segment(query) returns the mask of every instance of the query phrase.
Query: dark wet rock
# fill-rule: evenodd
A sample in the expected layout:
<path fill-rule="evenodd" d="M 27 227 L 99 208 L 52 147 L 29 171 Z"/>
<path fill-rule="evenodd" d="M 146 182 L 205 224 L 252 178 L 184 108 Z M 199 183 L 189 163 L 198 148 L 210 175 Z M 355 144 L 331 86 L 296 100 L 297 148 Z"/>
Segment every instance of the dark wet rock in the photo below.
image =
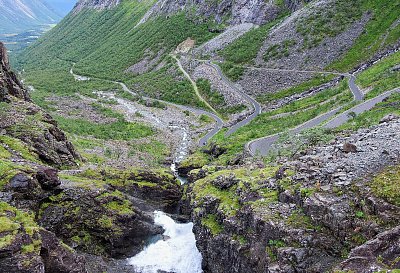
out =
<path fill-rule="evenodd" d="M 286 169 L 285 167 L 281 167 L 275 174 L 275 178 L 278 179 L 283 179 L 285 177 L 285 173 Z"/>
<path fill-rule="evenodd" d="M 116 188 L 136 198 L 143 200 L 155 209 L 161 210 L 172 213 L 175 212 L 182 197 L 182 190 L 179 181 L 174 177 L 172 173 L 166 172 L 162 172 L 141 170 L 137 170 L 129 173 L 126 179 L 126 183 L 120 185 L 116 185 Z"/>
<path fill-rule="evenodd" d="M 241 153 L 237 155 L 231 160 L 230 159 L 229 165 L 239 165 L 244 164 L 245 160 L 245 156 L 244 153 Z"/>
<path fill-rule="evenodd" d="M 79 155 L 75 150 L 73 146 L 67 139 L 64 133 L 57 127 L 57 123 L 52 117 L 30 101 L 28 93 L 11 69 L 9 65 L 8 57 L 4 45 L 0 42 L 0 100 L 9 103 L 10 107 L 3 109 L 3 117 L 13 117 L 0 119 L 0 131 L 9 136 L 17 138 L 26 143 L 34 152 L 38 154 L 40 159 L 48 164 L 60 167 L 65 165 L 72 166 L 76 165 L 75 161 L 80 159 Z"/>
<path fill-rule="evenodd" d="M 209 148 L 204 150 L 205 153 L 210 155 L 215 158 L 217 158 L 226 152 L 226 148 L 220 146 L 220 145 L 213 143 L 211 143 L 209 147 Z"/>
<path fill-rule="evenodd" d="M 147 214 L 135 207 L 128 197 L 118 191 L 108 191 L 96 189 L 91 190 L 82 188 L 72 188 L 66 190 L 55 196 L 53 196 L 42 202 L 39 214 L 38 221 L 40 225 L 53 232 L 72 246 L 80 250 L 97 255 L 105 255 L 111 257 L 122 257 L 132 255 L 138 253 L 143 246 L 145 240 L 150 236 L 162 233 L 162 229 L 154 224 L 152 214 Z"/>
<path fill-rule="evenodd" d="M 9 185 L 14 191 L 24 192 L 29 190 L 29 186 L 31 181 L 31 178 L 26 175 L 22 173 L 20 173 L 11 178 Z"/>
<path fill-rule="evenodd" d="M 233 175 L 228 176 L 220 175 L 222 176 L 218 176 L 215 180 L 213 180 L 212 184 L 216 187 L 222 190 L 228 189 L 239 182 L 241 180 L 235 179 L 237 178 Z"/>
<path fill-rule="evenodd" d="M 29 96 L 27 92 L 23 87 L 21 82 L 18 79 L 15 73 L 11 71 L 7 51 L 3 43 L 0 42 L 0 101 L 10 101 L 10 96 L 25 100 L 29 100 Z"/>
<path fill-rule="evenodd" d="M 34 221 L 34 215 L 30 213 L 18 209 L 5 203 L 0 203 L 0 215 L 2 226 L 1 225 L 2 232 L 0 248 L 0 272 L 15 273 L 19 272 L 28 273 L 82 273 L 86 272 L 84 268 L 84 259 L 78 255 L 70 248 L 65 245 L 50 232 L 40 228 Z"/>
<path fill-rule="evenodd" d="M 36 178 L 41 186 L 44 190 L 51 190 L 57 187 L 61 184 L 61 182 L 58 176 L 58 170 L 50 168 L 44 168 L 40 170 L 36 173 Z"/>
<path fill-rule="evenodd" d="M 67 165 L 74 166 L 76 165 L 75 160 L 81 159 L 79 155 L 76 151 L 73 146 L 66 138 L 65 134 L 56 126 L 52 126 L 43 132 L 43 134 L 38 134 L 34 137 L 26 135 L 20 136 L 20 139 L 29 144 L 35 148 L 35 152 L 39 155 L 39 158 L 50 165 L 59 166 Z M 50 120 L 49 123 L 53 122 L 53 120 Z"/>
<path fill-rule="evenodd" d="M 70 248 L 59 240 L 57 238 L 54 233 L 44 230 L 40 231 L 42 243 L 40 253 L 41 257 L 44 262 L 45 272 L 48 273 L 86 273 L 85 264 L 85 260 L 83 256 L 78 255 Z"/>
<path fill-rule="evenodd" d="M 0 272 L 15 273 L 45 273 L 43 261 L 41 259 L 38 255 L 24 255 L 16 253 L 9 257 L 0 258 Z"/>
<path fill-rule="evenodd" d="M 200 179 L 204 178 L 208 175 L 208 171 L 207 170 L 202 168 L 203 169 L 192 170 L 192 171 L 188 173 L 188 181 L 191 183 Z"/>

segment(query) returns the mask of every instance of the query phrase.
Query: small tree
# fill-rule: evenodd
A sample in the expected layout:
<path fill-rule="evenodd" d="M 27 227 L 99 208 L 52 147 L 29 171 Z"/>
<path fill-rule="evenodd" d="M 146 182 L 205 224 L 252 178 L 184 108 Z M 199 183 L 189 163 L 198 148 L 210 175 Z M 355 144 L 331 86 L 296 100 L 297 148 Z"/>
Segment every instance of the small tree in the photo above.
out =
<path fill-rule="evenodd" d="M 350 119 L 354 119 L 358 116 L 357 115 L 356 113 L 352 111 L 353 112 L 349 112 L 347 115 L 348 118 Z"/>

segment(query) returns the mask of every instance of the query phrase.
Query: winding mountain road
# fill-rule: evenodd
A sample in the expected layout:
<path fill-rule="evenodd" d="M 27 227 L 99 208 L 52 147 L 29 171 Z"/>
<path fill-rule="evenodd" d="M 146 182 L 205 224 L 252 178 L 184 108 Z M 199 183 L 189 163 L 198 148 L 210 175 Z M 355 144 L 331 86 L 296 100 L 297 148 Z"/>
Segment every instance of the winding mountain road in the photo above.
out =
<path fill-rule="evenodd" d="M 262 109 L 260 104 L 254 99 L 243 91 L 239 85 L 235 84 L 228 79 L 223 73 L 221 69 L 218 65 L 214 64 L 210 61 L 209 62 L 205 62 L 205 64 L 211 67 L 216 70 L 222 81 L 226 83 L 228 85 L 240 95 L 253 107 L 253 113 L 241 121 L 230 127 L 226 133 L 225 136 L 229 136 L 235 132 L 240 128 L 248 124 L 260 114 L 261 114 Z"/>
<path fill-rule="evenodd" d="M 373 108 L 377 104 L 381 102 L 395 92 L 400 92 L 400 87 L 392 90 L 385 92 L 380 95 L 376 97 L 359 104 L 344 112 L 335 117 L 323 126 L 325 128 L 335 128 L 340 126 L 346 122 L 350 119 L 349 113 L 353 112 L 357 114 L 360 114 Z M 276 134 L 257 139 L 251 141 L 246 144 L 246 149 L 250 154 L 252 156 L 260 155 L 261 156 L 266 156 L 271 149 L 272 145 L 277 141 L 282 133 Z M 321 124 L 325 121 L 332 117 L 340 111 L 343 108 L 341 107 L 335 109 L 321 115 L 300 125 L 297 127 L 290 130 L 289 133 L 294 134 L 298 133 L 306 129 L 312 128 Z M 353 93 L 354 97 L 356 98 L 358 94 Z"/>
<path fill-rule="evenodd" d="M 331 120 L 324 125 L 325 128 L 335 128 L 347 122 L 351 117 L 350 113 L 360 114 L 371 109 L 377 104 L 381 102 L 385 99 L 391 95 L 396 92 L 400 92 L 400 88 L 396 88 L 389 91 L 387 91 L 375 97 L 355 106 L 352 108 L 342 113 Z"/>

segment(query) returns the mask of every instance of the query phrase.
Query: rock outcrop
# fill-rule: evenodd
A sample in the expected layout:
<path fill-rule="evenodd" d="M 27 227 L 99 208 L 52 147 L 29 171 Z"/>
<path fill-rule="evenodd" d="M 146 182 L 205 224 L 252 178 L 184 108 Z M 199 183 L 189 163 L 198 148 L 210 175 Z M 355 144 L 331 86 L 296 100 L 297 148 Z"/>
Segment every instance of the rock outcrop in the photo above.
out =
<path fill-rule="evenodd" d="M 4 202 L 0 202 L 1 239 L 0 250 L 0 271 L 10 273 L 51 273 L 55 272 L 66 273 L 83 273 L 87 272 L 85 268 L 85 259 L 68 246 L 64 244 L 52 233 L 41 228 L 35 223 L 33 215 L 18 209 Z"/>
<path fill-rule="evenodd" d="M 29 100 L 28 92 L 23 88 L 22 84 L 18 79 L 15 73 L 11 71 L 7 51 L 3 43 L 0 42 L 0 101 L 9 101 L 9 96 L 13 96 L 25 100 Z"/>
<path fill-rule="evenodd" d="M 367 130 L 362 130 L 348 137 L 339 137 L 328 145 L 310 149 L 293 160 L 281 162 L 280 166 L 262 166 L 262 164 L 223 169 L 206 167 L 188 173 L 192 183 L 188 191 L 198 248 L 203 255 L 204 272 L 219 273 L 227 272 L 248 273 L 271 272 L 331 272 L 335 269 L 360 273 L 394 269 L 398 267 L 399 248 L 397 243 L 399 239 L 398 225 L 400 218 L 399 188 L 400 166 L 400 120 L 391 120 Z"/>
<path fill-rule="evenodd" d="M 31 102 L 29 98 L 29 94 L 10 67 L 7 52 L 3 44 L 0 44 L 0 101 L 6 102 L 8 105 L 0 109 L 0 131 L 4 134 L 21 140 L 29 146 L 38 155 L 40 159 L 52 165 L 60 167 L 64 165 L 74 166 L 76 161 L 80 159 L 79 155 L 75 150 L 73 146 L 67 139 L 64 133 L 59 129 L 55 120 L 40 108 Z"/>
<path fill-rule="evenodd" d="M 79 250 L 92 254 L 118 258 L 132 256 L 137 253 L 143 248 L 147 238 L 154 235 L 162 234 L 162 228 L 154 225 L 153 218 L 151 213 L 146 213 L 134 206 L 134 202 L 130 201 L 129 196 L 125 195 L 118 191 L 93 189 L 88 189 L 77 187 L 65 189 L 57 195 L 52 196 L 42 201 L 38 218 L 38 222 L 41 226 L 54 233 L 70 245 Z"/>
<path fill-rule="evenodd" d="M 400 266 L 399 256 L 400 258 L 400 225 L 390 230 L 379 235 L 375 238 L 354 249 L 350 253 L 349 258 L 342 262 L 337 269 L 337 271 L 371 273 L 387 269 L 389 267 L 398 269 Z"/>
<path fill-rule="evenodd" d="M 0 111 L 0 272 L 53 273 L 82 273 L 117 272 L 126 265 L 112 259 L 131 256 L 142 250 L 149 238 L 164 233 L 163 227 L 154 224 L 153 213 L 156 208 L 176 213 L 182 194 L 179 183 L 169 171 L 132 170 L 128 172 L 108 169 L 104 171 L 88 170 L 84 171 L 70 170 L 59 173 L 60 168 L 77 167 L 76 161 L 81 158 L 53 118 L 30 100 L 27 92 L 10 68 L 5 48 L 0 44 L 0 88 L 1 92 Z"/>
<path fill-rule="evenodd" d="M 81 11 L 86 8 L 95 9 L 99 9 L 99 10 L 112 8 L 116 6 L 120 3 L 120 0 L 80 0 L 75 6 L 73 10 L 73 13 L 76 13 Z"/>

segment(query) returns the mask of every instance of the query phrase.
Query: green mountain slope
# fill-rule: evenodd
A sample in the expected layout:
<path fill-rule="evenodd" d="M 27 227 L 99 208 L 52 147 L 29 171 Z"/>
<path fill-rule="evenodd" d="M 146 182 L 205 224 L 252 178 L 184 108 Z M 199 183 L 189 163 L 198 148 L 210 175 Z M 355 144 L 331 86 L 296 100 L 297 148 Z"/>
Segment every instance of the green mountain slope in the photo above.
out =
<path fill-rule="evenodd" d="M 198 105 L 195 96 L 189 94 L 185 95 L 185 89 L 191 89 L 189 82 L 181 80 L 176 81 L 171 73 L 166 72 L 173 65 L 169 62 L 161 71 L 134 79 L 132 75 L 124 72 L 127 68 L 143 59 L 145 55 L 155 54 L 162 50 L 162 59 L 188 37 L 192 37 L 199 44 L 211 38 L 214 34 L 208 31 L 209 24 L 197 24 L 186 19 L 184 13 L 179 13 L 166 19 L 160 18 L 147 22 L 137 28 L 133 28 L 155 1 L 125 1 L 116 8 L 99 12 L 95 10 L 87 9 L 75 14 L 70 14 L 57 26 L 35 44 L 20 55 L 19 59 L 28 74 L 43 75 L 48 71 L 61 70 L 67 73 L 72 62 L 76 63 L 75 69 L 76 73 L 100 78 L 125 81 L 130 80 L 134 83 L 145 83 L 142 87 L 151 94 L 156 92 L 161 88 L 167 88 L 160 98 L 180 103 Z M 180 98 L 173 95 L 178 91 L 184 95 Z M 46 76 L 40 78 L 45 81 Z M 152 82 L 147 82 L 150 78 Z"/>
<path fill-rule="evenodd" d="M 179 71 L 174 60 L 168 56 L 177 46 L 190 37 L 197 46 L 213 38 L 231 22 L 227 13 L 225 19 L 217 21 L 213 16 L 206 17 L 196 16 L 196 8 L 200 9 L 207 5 L 202 2 L 193 7 L 193 13 L 186 5 L 183 11 L 175 11 L 164 15 L 152 15 L 142 24 L 138 25 L 158 1 L 135 1 L 125 0 L 115 7 L 108 9 L 85 8 L 71 13 L 56 27 L 18 57 L 20 68 L 24 68 L 26 80 L 40 90 L 32 96 L 41 102 L 50 93 L 60 95 L 80 93 L 90 94 L 92 87 L 102 91 L 110 87 L 110 83 L 103 80 L 123 81 L 137 93 L 173 102 L 201 107 L 205 105 L 196 96 L 191 85 Z M 255 73 L 246 66 L 251 65 L 268 68 L 334 70 L 349 72 L 375 55 L 399 44 L 400 33 L 399 14 L 400 1 L 384 0 L 380 1 L 360 0 L 351 3 L 341 0 L 313 1 L 294 15 L 289 9 L 283 8 L 268 22 L 250 31 L 223 49 L 200 57 L 207 59 L 212 55 L 222 58 L 224 62 L 221 66 L 225 74 L 240 82 L 243 88 L 265 106 L 305 92 L 332 80 L 333 76 L 300 73 L 299 80 L 286 82 L 284 71 L 275 73 L 278 84 L 269 79 L 270 74 Z M 310 97 L 302 97 L 277 109 L 265 112 L 248 125 L 227 139 L 221 131 L 214 140 L 227 147 L 228 153 L 222 162 L 227 162 L 240 151 L 247 141 L 288 128 L 294 127 L 314 117 L 351 101 L 351 96 L 343 80 L 337 86 L 331 87 Z M 69 73 L 74 62 L 74 73 L 91 77 L 97 82 L 77 84 Z M 126 71 L 133 67 L 140 67 L 143 62 L 154 64 L 148 69 L 143 69 L 136 73 Z M 318 55 L 333 57 L 318 64 Z M 250 81 L 256 82 L 260 86 L 260 91 L 254 91 Z M 286 124 L 281 129 L 277 124 Z M 377 94 L 385 90 L 372 92 Z"/>

